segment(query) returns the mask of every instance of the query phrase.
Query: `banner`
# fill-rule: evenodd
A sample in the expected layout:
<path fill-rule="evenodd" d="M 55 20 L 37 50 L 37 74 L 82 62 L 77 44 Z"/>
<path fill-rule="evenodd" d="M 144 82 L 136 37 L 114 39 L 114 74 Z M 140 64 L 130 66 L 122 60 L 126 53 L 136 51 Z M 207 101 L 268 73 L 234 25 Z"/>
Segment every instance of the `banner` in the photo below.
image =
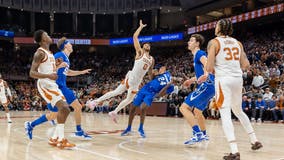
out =
<path fill-rule="evenodd" d="M 2 30 L 0 30 L 0 37 L 4 37 L 13 38 L 14 36 L 14 32 Z"/>
<path fill-rule="evenodd" d="M 154 42 L 165 41 L 178 40 L 182 40 L 183 38 L 183 33 L 176 33 L 172 34 L 163 34 L 148 36 L 143 36 L 139 37 L 139 42 Z M 110 45 L 116 45 L 129 44 L 133 44 L 133 38 L 131 37 L 127 37 L 129 38 L 124 38 L 110 39 Z"/>
<path fill-rule="evenodd" d="M 257 18 L 277 13 L 282 12 L 284 11 L 284 3 L 283 3 L 268 7 L 253 11 L 230 17 L 228 18 L 233 22 L 231 23 L 236 23 L 246 21 Z M 196 26 L 188 28 L 187 32 L 188 34 L 192 34 L 198 32 L 200 32 L 214 28 L 217 22 L 216 20 L 215 22 L 211 22 L 209 23 Z"/>

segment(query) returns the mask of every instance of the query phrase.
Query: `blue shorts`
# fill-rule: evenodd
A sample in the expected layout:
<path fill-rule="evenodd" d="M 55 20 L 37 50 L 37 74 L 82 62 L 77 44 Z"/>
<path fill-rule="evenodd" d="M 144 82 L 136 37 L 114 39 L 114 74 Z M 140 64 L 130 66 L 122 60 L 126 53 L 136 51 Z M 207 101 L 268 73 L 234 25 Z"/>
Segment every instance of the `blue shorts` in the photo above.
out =
<path fill-rule="evenodd" d="M 66 86 L 59 86 L 59 88 L 64 96 L 66 100 L 69 105 L 73 103 L 77 98 L 74 93 L 73 90 L 70 89 Z"/>
<path fill-rule="evenodd" d="M 47 105 L 48 110 L 50 110 L 52 112 L 58 112 L 58 108 L 55 106 L 53 107 L 49 102 Z"/>
<path fill-rule="evenodd" d="M 150 92 L 145 89 L 141 89 L 136 95 L 133 101 L 133 105 L 137 107 L 141 107 L 140 106 L 143 102 L 149 107 L 150 107 L 152 103 L 154 98 L 155 98 L 155 93 Z"/>
<path fill-rule="evenodd" d="M 192 107 L 194 107 L 202 111 L 206 109 L 207 105 L 211 98 L 212 99 L 215 94 L 215 91 L 214 82 L 212 83 L 207 83 L 205 82 L 198 86 L 197 89 L 189 94 L 184 102 L 185 103 L 189 106 Z"/>

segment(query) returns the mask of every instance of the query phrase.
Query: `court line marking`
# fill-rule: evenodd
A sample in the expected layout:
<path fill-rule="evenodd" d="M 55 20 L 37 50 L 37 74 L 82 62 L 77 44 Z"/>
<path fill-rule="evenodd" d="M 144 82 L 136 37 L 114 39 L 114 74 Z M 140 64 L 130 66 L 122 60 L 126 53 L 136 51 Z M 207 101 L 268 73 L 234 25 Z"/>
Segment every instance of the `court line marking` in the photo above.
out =
<path fill-rule="evenodd" d="M 128 143 L 132 141 L 127 141 L 129 140 L 125 141 L 124 141 L 118 144 L 119 148 L 129 151 L 142 154 L 147 155 L 148 153 L 136 150 L 128 148 L 128 147 L 123 146 L 123 145 Z"/>
<path fill-rule="evenodd" d="M 115 157 L 102 154 L 94 151 L 88 150 L 82 148 L 76 147 L 73 148 L 80 151 L 82 151 L 92 154 L 106 158 L 116 160 L 120 160 L 120 159 Z M 18 130 L 21 128 L 14 128 L 16 129 L 12 129 L 17 132 L 25 135 L 26 134 Z M 47 139 L 38 136 L 34 136 L 32 137 L 37 138 L 41 140 L 45 140 Z M 82 144 L 78 144 L 79 146 Z"/>

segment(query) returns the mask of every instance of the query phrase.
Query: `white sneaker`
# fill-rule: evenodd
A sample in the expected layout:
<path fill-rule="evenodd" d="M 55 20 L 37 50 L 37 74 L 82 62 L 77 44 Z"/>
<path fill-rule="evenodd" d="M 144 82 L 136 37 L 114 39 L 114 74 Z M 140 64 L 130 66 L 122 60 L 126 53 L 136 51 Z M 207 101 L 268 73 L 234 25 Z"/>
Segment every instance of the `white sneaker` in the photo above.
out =
<path fill-rule="evenodd" d="M 97 102 L 94 100 L 90 102 L 88 102 L 86 103 L 86 107 L 88 107 L 92 112 L 97 105 Z"/>
<path fill-rule="evenodd" d="M 10 119 L 8 119 L 8 123 L 12 123 L 12 120 Z"/>
<path fill-rule="evenodd" d="M 113 121 L 116 123 L 117 123 L 117 113 L 116 113 L 113 111 L 108 113 L 112 120 Z"/>

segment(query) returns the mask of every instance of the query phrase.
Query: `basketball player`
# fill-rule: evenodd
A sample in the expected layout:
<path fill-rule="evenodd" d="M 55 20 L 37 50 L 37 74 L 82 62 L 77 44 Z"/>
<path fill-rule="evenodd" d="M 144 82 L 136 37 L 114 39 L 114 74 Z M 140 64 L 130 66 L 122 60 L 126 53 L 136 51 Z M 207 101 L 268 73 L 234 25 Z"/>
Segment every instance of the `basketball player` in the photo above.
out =
<path fill-rule="evenodd" d="M 66 67 L 59 68 L 57 72 L 58 78 L 56 82 L 64 96 L 70 106 L 74 108 L 76 127 L 75 137 L 80 137 L 86 140 L 90 140 L 92 137 L 87 134 L 82 130 L 81 125 L 81 111 L 82 107 L 72 90 L 69 89 L 66 84 L 66 76 L 75 76 L 85 74 L 90 72 L 92 70 L 88 69 L 81 71 L 76 71 L 69 69 L 70 65 L 69 56 L 73 51 L 72 44 L 64 37 L 60 39 L 59 40 L 57 46 L 60 51 L 54 55 L 55 59 L 58 63 L 64 62 L 68 64 L 67 65 Z M 53 107 L 50 103 L 46 105 L 51 112 L 49 115 L 49 118 L 46 118 L 45 121 L 40 121 L 38 124 L 38 119 L 37 119 L 32 122 L 31 121 L 29 126 L 33 127 L 28 129 L 32 130 L 35 126 L 42 124 L 48 120 L 52 120 L 56 119 L 57 114 L 58 110 L 57 107 Z M 45 116 L 47 115 L 43 115 L 41 116 Z M 52 118 L 54 119 L 49 119 Z"/>
<path fill-rule="evenodd" d="M 134 99 L 133 104 L 130 108 L 129 113 L 129 117 L 128 126 L 125 131 L 120 135 L 122 136 L 126 136 L 127 134 L 128 136 L 131 131 L 132 122 L 134 118 L 136 110 L 136 108 L 141 106 L 140 125 L 138 131 L 140 135 L 142 138 L 146 138 L 146 135 L 143 128 L 147 108 L 150 107 L 155 97 L 158 96 L 160 97 L 165 95 L 166 94 L 170 94 L 174 89 L 174 85 L 172 84 L 171 75 L 167 70 L 166 72 L 166 66 L 156 65 L 153 71 L 153 73 L 155 76 L 155 78 L 143 86 L 139 91 Z"/>
<path fill-rule="evenodd" d="M 88 104 L 86 104 L 89 108 L 93 109 L 96 104 L 98 104 L 105 100 L 110 98 L 121 94 L 127 90 L 127 95 L 126 99 L 123 100 L 114 111 L 110 112 L 109 113 L 109 114 L 114 122 L 117 123 L 117 113 L 122 109 L 133 101 L 134 97 L 137 92 L 145 74 L 149 71 L 150 78 L 151 80 L 153 65 L 154 67 L 154 58 L 149 54 L 150 50 L 150 44 L 148 43 L 143 44 L 143 48 L 141 48 L 138 38 L 139 35 L 141 31 L 147 25 L 142 23 L 142 20 L 140 20 L 140 25 L 138 29 L 136 31 L 133 36 L 134 45 L 136 52 L 135 60 L 134 65 L 131 71 L 128 72 L 125 78 L 119 86 L 113 91 L 111 91 L 107 93 L 99 98 L 93 101 Z"/>
<path fill-rule="evenodd" d="M 71 143 L 64 137 L 64 125 L 67 118 L 70 112 L 69 106 L 65 101 L 65 99 L 58 87 L 55 81 L 57 78 L 57 69 L 62 67 L 66 67 L 67 65 L 66 63 L 62 63 L 56 67 L 56 63 L 53 54 L 49 51 L 49 47 L 52 42 L 52 40 L 45 31 L 39 30 L 34 33 L 34 40 L 41 46 L 37 50 L 34 55 L 33 60 L 30 71 L 30 76 L 33 78 L 38 79 L 37 84 L 38 91 L 47 103 L 51 103 L 52 106 L 57 106 L 58 109 L 57 120 L 58 123 L 55 129 L 53 136 L 49 140 L 49 145 L 56 146 L 61 149 L 66 148 L 71 148 L 76 145 Z M 26 129 L 30 127 L 30 123 L 25 122 L 25 126 L 28 136 L 31 137 L 31 131 Z M 46 120 L 46 116 L 41 116 L 42 120 Z"/>
<path fill-rule="evenodd" d="M 183 144 L 187 144 L 191 145 L 204 140 L 210 140 L 206 133 L 205 120 L 204 115 L 203 117 L 203 112 L 206 108 L 209 102 L 213 97 L 215 93 L 214 82 L 214 75 L 206 73 L 205 67 L 207 62 L 207 56 L 205 51 L 199 49 L 205 41 L 203 36 L 199 34 L 193 34 L 188 42 L 188 48 L 194 56 L 194 66 L 195 76 L 190 79 L 185 81 L 184 84 L 187 87 L 191 85 L 192 83 L 197 82 L 197 87 L 194 91 L 189 94 L 183 104 L 179 108 L 184 117 L 192 128 L 193 132 L 193 136 L 187 141 Z"/>
<path fill-rule="evenodd" d="M 0 73 L 0 102 L 4 108 L 6 113 L 7 121 L 8 123 L 12 123 L 12 120 L 11 120 L 8 106 L 9 102 L 7 99 L 6 95 L 6 91 L 7 89 L 7 93 L 9 97 L 9 100 L 12 101 L 12 97 L 11 92 L 8 86 L 7 82 L 2 79 L 2 75 Z"/>
<path fill-rule="evenodd" d="M 208 44 L 208 54 L 207 71 L 210 73 L 215 73 L 215 82 L 216 100 L 216 104 L 220 111 L 223 129 L 231 148 L 231 153 L 228 155 L 223 157 L 223 159 L 228 160 L 240 160 L 240 153 L 239 153 L 234 133 L 234 129 L 231 118 L 231 108 L 233 113 L 237 116 L 245 130 L 249 136 L 251 144 L 252 144 L 251 149 L 254 150 L 260 149 L 262 145 L 257 139 L 255 133 L 247 116 L 243 111 L 241 106 L 242 102 L 242 89 L 243 85 L 242 70 L 248 69 L 250 65 L 245 52 L 242 44 L 234 38 L 229 36 L 233 33 L 233 29 L 232 22 L 228 19 L 222 19 L 217 22 L 215 30 L 215 34 L 217 37 L 211 40 Z"/>

